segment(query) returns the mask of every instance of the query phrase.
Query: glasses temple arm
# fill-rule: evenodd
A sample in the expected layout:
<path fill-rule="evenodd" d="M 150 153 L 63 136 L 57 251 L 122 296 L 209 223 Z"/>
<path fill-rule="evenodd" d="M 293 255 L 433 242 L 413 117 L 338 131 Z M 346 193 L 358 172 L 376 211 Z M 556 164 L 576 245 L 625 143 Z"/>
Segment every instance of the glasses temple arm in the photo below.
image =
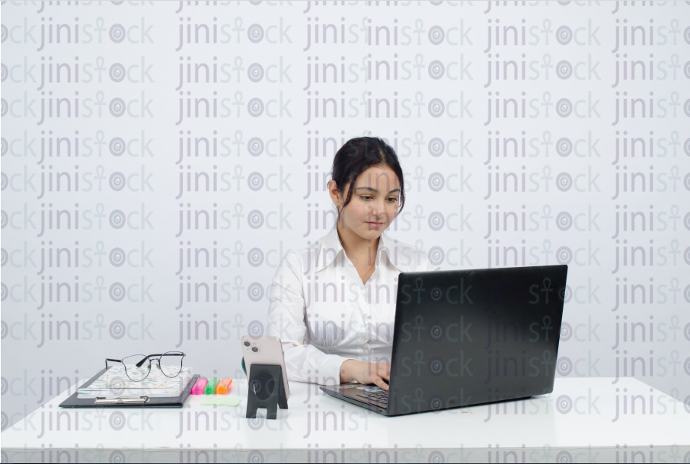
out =
<path fill-rule="evenodd" d="M 116 359 L 105 358 L 107 359 L 105 360 L 106 370 L 108 367 L 108 361 L 118 362 L 122 362 L 122 360 Z"/>

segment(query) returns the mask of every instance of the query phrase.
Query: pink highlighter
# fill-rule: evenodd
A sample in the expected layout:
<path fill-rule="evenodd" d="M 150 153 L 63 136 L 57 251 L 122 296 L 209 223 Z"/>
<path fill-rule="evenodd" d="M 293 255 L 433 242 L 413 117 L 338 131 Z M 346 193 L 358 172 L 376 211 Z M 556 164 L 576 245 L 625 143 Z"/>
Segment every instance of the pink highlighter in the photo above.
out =
<path fill-rule="evenodd" d="M 190 394 L 195 395 L 202 395 L 204 394 L 204 390 L 208 382 L 208 378 L 198 378 L 196 382 L 192 388 Z"/>

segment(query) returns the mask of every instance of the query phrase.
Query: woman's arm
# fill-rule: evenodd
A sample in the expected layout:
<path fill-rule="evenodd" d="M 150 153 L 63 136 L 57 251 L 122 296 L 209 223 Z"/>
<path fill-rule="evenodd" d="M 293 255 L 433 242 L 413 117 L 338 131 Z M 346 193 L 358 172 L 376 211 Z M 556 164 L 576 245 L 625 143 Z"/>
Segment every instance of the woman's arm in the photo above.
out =
<path fill-rule="evenodd" d="M 279 265 L 274 276 L 270 290 L 270 300 L 268 312 L 268 334 L 280 338 L 282 342 L 286 367 L 289 380 L 314 383 L 322 385 L 332 385 L 341 383 L 341 365 L 348 359 L 353 359 L 325 353 L 310 344 L 303 344 L 307 333 L 305 309 L 305 300 L 302 289 L 302 269 L 299 255 L 292 250 L 283 259 Z"/>

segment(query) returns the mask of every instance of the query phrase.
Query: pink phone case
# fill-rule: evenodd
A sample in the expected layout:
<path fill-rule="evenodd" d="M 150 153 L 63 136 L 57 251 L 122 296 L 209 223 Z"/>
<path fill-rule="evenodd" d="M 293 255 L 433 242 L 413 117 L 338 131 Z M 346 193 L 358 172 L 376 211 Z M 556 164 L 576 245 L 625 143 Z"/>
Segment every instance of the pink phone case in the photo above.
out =
<path fill-rule="evenodd" d="M 248 379 L 251 372 L 251 364 L 258 364 L 280 365 L 283 376 L 283 382 L 285 386 L 286 396 L 289 400 L 289 387 L 282 346 L 280 339 L 274 336 L 264 336 L 257 338 L 253 338 L 247 335 L 241 338 L 241 345 Z M 253 351 L 252 348 L 257 348 L 259 351 Z"/>
<path fill-rule="evenodd" d="M 195 395 L 203 395 L 204 393 L 204 389 L 208 383 L 208 379 L 206 378 L 200 378 L 202 377 L 198 378 L 196 382 L 192 388 L 190 394 Z"/>

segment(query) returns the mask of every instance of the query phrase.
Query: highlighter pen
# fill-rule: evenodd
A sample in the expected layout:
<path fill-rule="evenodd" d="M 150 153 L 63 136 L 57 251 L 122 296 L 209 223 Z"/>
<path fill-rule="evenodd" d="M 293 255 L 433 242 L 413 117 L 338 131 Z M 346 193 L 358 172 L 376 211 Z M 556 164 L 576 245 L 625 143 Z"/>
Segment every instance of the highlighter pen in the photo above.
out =
<path fill-rule="evenodd" d="M 217 386 L 220 379 L 213 377 L 215 378 L 210 378 L 207 384 L 204 389 L 204 394 L 207 395 L 211 395 L 215 394 L 215 390 Z"/>
<path fill-rule="evenodd" d="M 219 382 L 216 388 L 215 394 L 227 394 L 229 391 L 232 382 L 232 378 L 224 378 L 219 381 Z"/>
<path fill-rule="evenodd" d="M 200 395 L 204 394 L 204 388 L 207 384 L 209 379 L 205 378 L 198 378 L 193 387 L 192 388 L 190 393 L 193 395 Z"/>

